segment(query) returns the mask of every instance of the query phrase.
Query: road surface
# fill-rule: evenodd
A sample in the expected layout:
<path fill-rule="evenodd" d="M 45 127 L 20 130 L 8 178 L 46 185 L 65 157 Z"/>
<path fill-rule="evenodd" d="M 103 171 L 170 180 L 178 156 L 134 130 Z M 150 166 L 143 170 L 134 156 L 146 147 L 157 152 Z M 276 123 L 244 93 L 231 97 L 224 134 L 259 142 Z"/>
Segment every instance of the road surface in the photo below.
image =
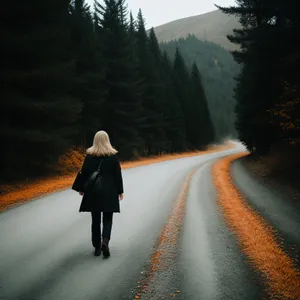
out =
<path fill-rule="evenodd" d="M 211 166 L 219 158 L 245 149 L 237 144 L 235 148 L 221 152 L 159 163 L 123 171 L 125 191 L 125 198 L 121 204 L 121 214 L 115 214 L 111 244 L 111 258 L 105 260 L 101 257 L 94 257 L 90 239 L 90 215 L 78 213 L 81 198 L 74 192 L 69 190 L 53 194 L 15 208 L 0 214 L 0 300 L 76 300 L 165 299 L 209 300 L 242 299 L 263 299 L 263 289 L 257 274 L 250 266 L 240 249 L 235 237 L 226 226 L 216 203 L 216 196 L 211 177 Z M 153 254 L 162 230 L 168 222 L 174 204 L 187 177 L 194 170 L 195 172 L 191 180 L 180 237 L 176 244 L 173 262 L 167 273 L 156 274 L 151 284 L 152 294 L 148 292 L 137 294 L 139 283 L 149 268 L 150 259 Z M 160 273 L 161 269 L 153 272 Z"/>

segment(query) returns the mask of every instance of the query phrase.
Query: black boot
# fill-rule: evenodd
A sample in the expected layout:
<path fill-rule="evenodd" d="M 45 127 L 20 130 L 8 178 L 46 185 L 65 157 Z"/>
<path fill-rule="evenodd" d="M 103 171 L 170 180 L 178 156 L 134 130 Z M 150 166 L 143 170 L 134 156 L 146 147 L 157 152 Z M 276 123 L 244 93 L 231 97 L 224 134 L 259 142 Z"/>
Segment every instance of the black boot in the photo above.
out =
<path fill-rule="evenodd" d="M 102 246 L 102 250 L 104 258 L 106 258 L 110 257 L 109 243 L 109 239 L 105 238 L 103 238 Z"/>
<path fill-rule="evenodd" d="M 101 254 L 101 247 L 96 247 L 95 250 L 94 255 L 96 256 L 100 256 Z"/>

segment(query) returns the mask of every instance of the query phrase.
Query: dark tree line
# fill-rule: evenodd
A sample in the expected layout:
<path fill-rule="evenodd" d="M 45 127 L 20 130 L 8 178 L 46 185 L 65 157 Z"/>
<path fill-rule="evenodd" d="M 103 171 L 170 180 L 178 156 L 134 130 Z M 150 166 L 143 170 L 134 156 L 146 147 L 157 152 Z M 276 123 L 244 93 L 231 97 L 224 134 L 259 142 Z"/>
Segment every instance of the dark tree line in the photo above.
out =
<path fill-rule="evenodd" d="M 242 67 L 242 71 L 239 77 L 236 91 L 237 107 L 236 105 L 237 120 L 236 125 L 240 138 L 251 151 L 260 154 L 266 154 L 273 148 L 283 145 L 291 148 L 300 143 L 300 77 L 299 73 L 300 59 L 300 16 L 298 12 L 299 4 L 297 0 L 261 0 L 253 1 L 239 0 L 236 7 L 221 8 L 223 12 L 238 16 L 242 25 L 242 30 L 236 30 L 229 40 L 241 46 L 241 50 L 233 53 L 235 59 Z"/>
<path fill-rule="evenodd" d="M 2 40 L 0 48 L 1 60 L 0 65 L 1 87 L 0 134 L 2 147 L 0 156 L 1 182 L 46 174 L 62 153 L 74 146 L 85 148 L 91 144 L 94 133 L 101 129 L 107 130 L 122 159 L 131 159 L 135 157 L 200 149 L 216 140 L 199 71 L 196 64 L 190 72 L 178 49 L 174 58 L 170 57 L 160 49 L 154 30 L 147 34 L 142 13 L 138 14 L 137 20 L 128 15 L 125 0 L 105 0 L 100 3 L 96 1 L 93 10 L 82 0 L 65 0 L 21 1 L 16 2 L 4 2 L 1 11 L 1 26 Z"/>

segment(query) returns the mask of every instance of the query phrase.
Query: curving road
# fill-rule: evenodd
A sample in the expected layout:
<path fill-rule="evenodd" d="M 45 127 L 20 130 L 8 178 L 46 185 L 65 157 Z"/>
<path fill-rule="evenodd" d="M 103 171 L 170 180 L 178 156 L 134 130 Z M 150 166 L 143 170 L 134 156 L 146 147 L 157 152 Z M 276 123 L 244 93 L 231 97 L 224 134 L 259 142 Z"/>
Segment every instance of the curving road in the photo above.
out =
<path fill-rule="evenodd" d="M 108 260 L 94 257 L 90 242 L 90 215 L 78 213 L 80 197 L 70 190 L 53 194 L 10 210 L 0 214 L 0 300 L 7 300 L 92 300 L 149 299 L 195 299 L 199 300 L 248 299 L 262 299 L 262 289 L 255 273 L 249 266 L 238 246 L 236 239 L 226 226 L 216 204 L 216 197 L 211 178 L 211 165 L 216 159 L 245 149 L 237 143 L 234 149 L 216 153 L 164 162 L 123 171 L 125 190 L 125 198 L 121 204 L 122 214 L 115 215 L 111 246 L 112 257 Z M 172 269 L 160 279 L 153 282 L 155 291 L 152 296 L 148 294 L 136 296 L 136 289 L 142 276 L 147 270 L 148 263 L 162 229 L 168 220 L 174 203 L 187 176 L 194 168 L 198 168 L 191 180 L 182 230 Z M 178 291 L 173 296 L 171 291 Z"/>

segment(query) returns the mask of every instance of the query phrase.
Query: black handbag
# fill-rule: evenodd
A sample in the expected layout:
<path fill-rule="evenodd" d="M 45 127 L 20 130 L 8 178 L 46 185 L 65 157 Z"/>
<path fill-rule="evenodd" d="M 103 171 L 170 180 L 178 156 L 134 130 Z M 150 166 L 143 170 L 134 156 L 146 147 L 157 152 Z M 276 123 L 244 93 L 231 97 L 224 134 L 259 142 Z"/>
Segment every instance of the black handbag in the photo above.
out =
<path fill-rule="evenodd" d="M 92 174 L 86 182 L 85 181 L 84 188 L 84 192 L 88 192 L 91 193 L 91 192 L 98 195 L 101 194 L 102 188 L 102 177 L 100 173 L 102 164 L 102 160 L 101 160 L 98 167 L 97 171 L 93 172 Z"/>
<path fill-rule="evenodd" d="M 77 175 L 72 186 L 72 189 L 76 191 L 77 192 L 83 192 L 84 190 L 84 179 L 82 171 L 79 171 L 77 174 Z"/>

